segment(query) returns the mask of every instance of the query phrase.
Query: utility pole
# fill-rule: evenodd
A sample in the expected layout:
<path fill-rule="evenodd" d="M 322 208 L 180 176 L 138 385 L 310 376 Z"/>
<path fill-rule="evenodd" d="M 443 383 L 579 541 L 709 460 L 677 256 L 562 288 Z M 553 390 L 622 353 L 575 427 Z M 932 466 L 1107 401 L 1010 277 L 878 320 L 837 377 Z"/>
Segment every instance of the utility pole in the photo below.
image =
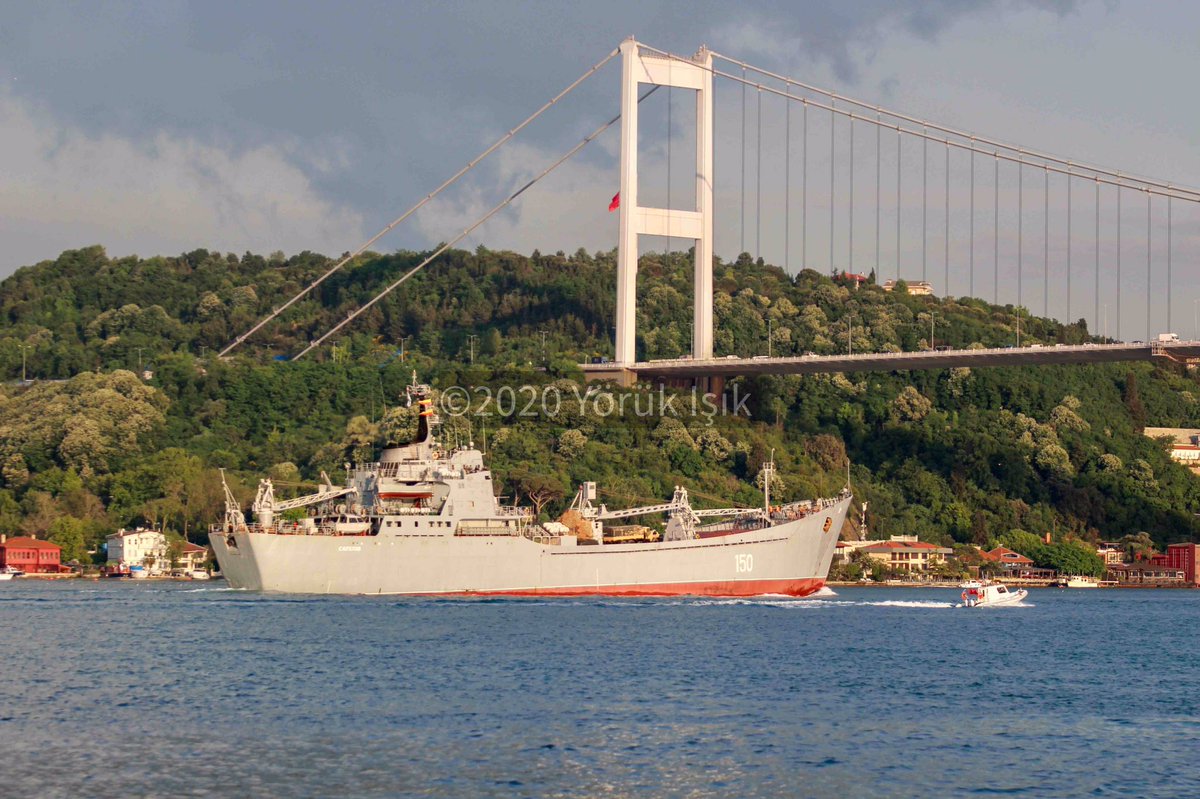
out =
<path fill-rule="evenodd" d="M 1016 310 L 1017 310 L 1016 328 L 1016 344 L 1017 348 L 1020 348 L 1020 331 L 1021 313 L 1021 309 L 1019 305 Z"/>
<path fill-rule="evenodd" d="M 935 332 L 935 312 L 931 310 L 930 315 L 931 334 L 929 344 L 930 350 L 935 350 L 935 338 L 934 340 Z"/>
<path fill-rule="evenodd" d="M 847 315 L 848 327 L 848 355 L 852 355 L 852 338 L 853 320 L 852 316 Z"/>
<path fill-rule="evenodd" d="M 405 346 L 407 339 L 411 338 L 411 335 L 402 337 L 400 344 L 400 349 L 399 358 L 403 363 L 406 359 Z"/>
<path fill-rule="evenodd" d="M 771 357 L 772 353 L 772 320 L 768 317 L 767 321 L 768 331 L 768 338 L 767 342 L 768 348 L 768 357 Z"/>
<path fill-rule="evenodd" d="M 546 333 L 545 329 L 540 331 L 541 341 L 541 352 L 543 364 L 547 363 L 546 362 Z"/>
<path fill-rule="evenodd" d="M 28 345 L 23 343 L 20 346 L 22 353 L 22 383 L 27 383 L 26 364 L 26 356 Z"/>
<path fill-rule="evenodd" d="M 142 353 L 145 348 L 143 347 L 137 347 L 136 350 L 138 354 L 138 373 L 140 378 L 143 371 L 143 366 Z"/>
<path fill-rule="evenodd" d="M 473 366 L 474 360 L 474 343 L 478 340 L 478 336 L 474 334 L 469 334 L 467 337 L 469 342 L 470 362 Z"/>
<path fill-rule="evenodd" d="M 1106 302 L 1103 306 L 1103 319 L 1104 335 L 1105 343 L 1108 343 L 1108 305 Z"/>

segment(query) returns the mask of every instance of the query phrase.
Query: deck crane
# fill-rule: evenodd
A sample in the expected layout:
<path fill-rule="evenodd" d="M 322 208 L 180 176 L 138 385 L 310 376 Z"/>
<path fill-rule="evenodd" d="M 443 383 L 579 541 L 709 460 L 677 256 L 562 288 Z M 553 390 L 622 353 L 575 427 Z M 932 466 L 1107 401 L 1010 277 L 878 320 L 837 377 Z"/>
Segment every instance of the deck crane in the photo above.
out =
<path fill-rule="evenodd" d="M 322 470 L 320 491 L 288 500 L 277 501 L 274 496 L 273 483 L 269 477 L 260 481 L 257 494 L 252 507 L 259 525 L 263 527 L 269 527 L 273 524 L 275 513 L 301 507 L 319 504 L 351 494 L 358 494 L 358 489 L 354 487 L 334 487 L 328 475 Z"/>
<path fill-rule="evenodd" d="M 687 489 L 681 486 L 676 487 L 671 501 L 653 505 L 614 510 L 609 510 L 603 503 L 598 506 L 592 504 L 597 495 L 595 482 L 585 482 L 580 487 L 571 506 L 586 521 L 591 522 L 597 540 L 601 539 L 599 527 L 602 521 L 658 514 L 670 514 L 664 537 L 665 540 L 683 540 L 696 538 L 695 528 L 702 518 L 729 516 L 762 515 L 762 510 L 754 508 L 728 508 L 695 510 L 691 507 Z"/>

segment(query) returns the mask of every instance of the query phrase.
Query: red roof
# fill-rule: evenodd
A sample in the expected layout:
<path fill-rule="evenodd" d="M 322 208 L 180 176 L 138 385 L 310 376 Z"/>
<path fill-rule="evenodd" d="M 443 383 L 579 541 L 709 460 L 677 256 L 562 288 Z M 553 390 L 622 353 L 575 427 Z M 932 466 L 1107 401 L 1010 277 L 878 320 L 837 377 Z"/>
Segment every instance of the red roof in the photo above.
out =
<path fill-rule="evenodd" d="M 892 550 L 928 550 L 939 551 L 945 548 L 935 545 L 931 543 L 918 541 L 914 542 L 898 541 L 879 541 L 864 548 L 869 551 Z"/>
<path fill-rule="evenodd" d="M 28 537 L 11 538 L 0 544 L 0 548 L 29 549 L 53 550 L 60 551 L 61 547 L 55 543 L 39 539 Z"/>
<path fill-rule="evenodd" d="M 205 552 L 207 548 L 195 544 L 190 542 L 185 542 L 183 549 L 183 552 Z"/>
<path fill-rule="evenodd" d="M 1002 546 L 999 546 L 990 551 L 980 551 L 981 556 L 988 560 L 997 562 L 1008 563 L 1013 563 L 1025 565 L 1032 565 L 1033 561 L 1025 556 L 1013 550 Z"/>

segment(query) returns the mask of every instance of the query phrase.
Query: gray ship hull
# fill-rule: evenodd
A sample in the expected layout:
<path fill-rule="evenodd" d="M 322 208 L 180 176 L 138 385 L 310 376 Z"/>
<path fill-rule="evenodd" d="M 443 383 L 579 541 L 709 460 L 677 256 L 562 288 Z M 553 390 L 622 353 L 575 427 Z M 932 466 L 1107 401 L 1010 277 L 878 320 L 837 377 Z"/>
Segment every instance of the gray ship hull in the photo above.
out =
<path fill-rule="evenodd" d="M 846 495 L 806 516 L 762 529 L 716 537 L 652 543 L 581 545 L 566 537 L 557 543 L 540 543 L 520 535 L 413 535 L 385 534 L 370 536 L 294 535 L 247 531 L 213 533 L 210 540 L 224 575 L 232 587 L 273 592 L 325 594 L 460 595 L 606 595 L 657 596 L 676 595 L 749 596 L 765 594 L 809 595 L 823 586 L 850 500 Z"/>

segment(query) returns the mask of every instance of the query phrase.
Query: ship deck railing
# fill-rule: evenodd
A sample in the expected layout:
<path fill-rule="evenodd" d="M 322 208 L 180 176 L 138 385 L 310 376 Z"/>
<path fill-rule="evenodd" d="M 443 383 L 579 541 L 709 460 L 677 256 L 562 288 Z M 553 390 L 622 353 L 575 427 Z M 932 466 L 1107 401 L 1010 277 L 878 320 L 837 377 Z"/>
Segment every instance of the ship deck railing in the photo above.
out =
<path fill-rule="evenodd" d="M 517 528 L 502 525 L 496 526 L 484 526 L 464 525 L 460 524 L 455 531 L 455 536 L 502 536 L 513 537 L 522 535 L 523 531 Z"/>
<path fill-rule="evenodd" d="M 376 505 L 372 515 L 381 516 L 441 516 L 442 505 L 435 507 L 413 507 L 400 505 L 401 499 L 394 502 L 382 502 Z"/>
<path fill-rule="evenodd" d="M 234 532 L 244 532 L 261 534 L 286 535 L 328 536 L 339 537 L 368 537 L 374 535 L 373 531 L 369 529 L 364 531 L 356 532 L 342 531 L 328 525 L 321 525 L 313 527 L 309 527 L 302 525 L 274 525 L 268 527 L 255 523 L 241 526 Z"/>

